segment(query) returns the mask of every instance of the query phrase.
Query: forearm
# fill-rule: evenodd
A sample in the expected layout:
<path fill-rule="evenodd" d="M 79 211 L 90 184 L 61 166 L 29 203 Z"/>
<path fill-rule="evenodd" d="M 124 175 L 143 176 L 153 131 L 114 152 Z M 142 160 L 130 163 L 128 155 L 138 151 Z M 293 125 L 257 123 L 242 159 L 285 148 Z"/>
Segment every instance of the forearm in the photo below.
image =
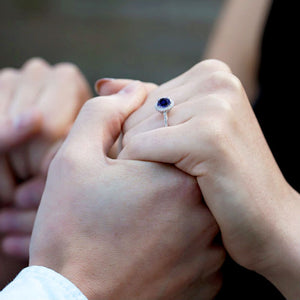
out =
<path fill-rule="evenodd" d="M 274 240 L 273 247 L 271 243 L 270 246 L 269 253 L 274 255 L 274 264 L 263 270 L 259 270 L 259 273 L 265 277 L 277 287 L 287 299 L 300 299 L 300 221 L 299 217 L 300 213 L 300 196 L 296 191 L 291 190 L 290 198 L 285 199 L 289 210 L 286 214 L 283 210 L 282 219 L 277 221 L 277 234 Z"/>
<path fill-rule="evenodd" d="M 260 42 L 269 8 L 271 1 L 267 0 L 263 1 L 259 0 L 228 0 L 225 5 L 217 22 L 208 43 L 204 56 L 206 58 L 214 58 L 219 59 L 225 62 L 229 65 L 233 72 L 242 82 L 251 101 L 254 97 L 256 92 L 256 80 L 259 61 Z"/>

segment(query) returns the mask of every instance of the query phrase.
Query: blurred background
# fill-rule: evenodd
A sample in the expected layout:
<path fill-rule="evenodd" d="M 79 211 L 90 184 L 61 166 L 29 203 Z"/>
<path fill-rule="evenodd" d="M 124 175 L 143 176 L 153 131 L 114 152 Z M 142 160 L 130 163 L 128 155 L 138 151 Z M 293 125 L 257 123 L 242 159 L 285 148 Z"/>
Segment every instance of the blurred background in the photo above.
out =
<path fill-rule="evenodd" d="M 45 0 L 0 0 L 0 68 L 7 67 L 20 67 L 27 59 L 37 56 L 42 57 L 51 63 L 66 61 L 75 63 L 83 72 L 92 85 L 96 79 L 103 77 L 120 78 L 132 78 L 159 83 L 166 81 L 182 73 L 200 60 L 210 32 L 224 0 L 154 0 L 150 1 L 140 0 Z"/>

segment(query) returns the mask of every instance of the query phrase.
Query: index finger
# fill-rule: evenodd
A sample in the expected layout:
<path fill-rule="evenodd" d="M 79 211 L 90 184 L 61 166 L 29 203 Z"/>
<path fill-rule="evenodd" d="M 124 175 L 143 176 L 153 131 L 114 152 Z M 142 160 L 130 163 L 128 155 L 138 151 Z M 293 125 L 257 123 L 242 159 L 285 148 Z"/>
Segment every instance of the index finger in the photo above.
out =
<path fill-rule="evenodd" d="M 191 86 L 194 88 L 202 81 L 203 81 L 214 73 L 217 72 L 222 72 L 231 73 L 230 68 L 224 63 L 218 60 L 212 59 L 208 59 L 210 60 L 205 60 L 197 64 L 190 69 L 184 73 L 173 79 L 163 84 L 156 89 L 155 89 L 150 93 L 145 102 L 138 111 L 128 118 L 125 123 L 124 128 L 125 133 L 130 129 L 136 126 L 141 122 L 151 116 L 151 115 L 156 113 L 153 108 L 156 102 L 159 98 L 166 97 L 171 97 L 174 93 L 177 94 L 180 89 L 184 86 Z M 185 97 L 184 98 L 176 96 L 177 99 L 173 99 L 176 104 L 186 101 L 186 98 L 193 95 L 192 91 L 187 90 L 185 95 L 181 95 Z"/>

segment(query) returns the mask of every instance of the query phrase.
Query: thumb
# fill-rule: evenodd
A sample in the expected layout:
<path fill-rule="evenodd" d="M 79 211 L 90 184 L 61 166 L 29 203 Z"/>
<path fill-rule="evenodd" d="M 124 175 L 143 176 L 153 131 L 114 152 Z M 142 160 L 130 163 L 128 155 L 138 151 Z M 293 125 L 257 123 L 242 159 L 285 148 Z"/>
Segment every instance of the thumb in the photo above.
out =
<path fill-rule="evenodd" d="M 96 97 L 86 102 L 80 112 L 67 139 L 65 146 L 74 147 L 74 149 L 81 150 L 86 153 L 90 150 L 97 154 L 97 156 L 102 155 L 106 157 L 108 152 L 119 135 L 122 129 L 122 125 L 129 116 L 132 113 L 142 105 L 145 100 L 147 95 L 146 90 L 142 83 L 138 81 L 134 81 L 122 89 L 117 93 L 110 96 Z"/>
<path fill-rule="evenodd" d="M 95 84 L 94 88 L 97 94 L 101 96 L 106 96 L 111 95 L 118 92 L 126 86 L 135 81 L 131 79 L 117 79 L 103 78 L 98 80 Z M 147 82 L 143 82 L 148 94 L 158 87 L 155 83 Z"/>

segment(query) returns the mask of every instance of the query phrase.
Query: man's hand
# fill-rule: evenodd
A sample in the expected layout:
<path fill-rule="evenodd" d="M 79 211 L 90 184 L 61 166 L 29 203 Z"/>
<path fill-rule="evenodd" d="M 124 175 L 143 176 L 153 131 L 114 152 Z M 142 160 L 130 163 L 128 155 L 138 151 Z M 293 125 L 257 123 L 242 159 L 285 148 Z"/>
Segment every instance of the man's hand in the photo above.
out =
<path fill-rule="evenodd" d="M 224 260 L 224 250 L 213 243 L 218 231 L 218 227 L 207 208 L 201 200 L 201 194 L 195 180 L 170 166 L 145 162 L 113 160 L 107 157 L 107 153 L 119 135 L 125 119 L 142 105 L 147 93 L 142 83 L 135 82 L 114 95 L 92 99 L 85 104 L 68 137 L 51 163 L 45 190 L 35 223 L 30 252 L 30 265 L 40 265 L 48 267 L 62 274 L 78 286 L 89 299 L 189 299 L 212 299 L 220 287 L 219 270 Z"/>

